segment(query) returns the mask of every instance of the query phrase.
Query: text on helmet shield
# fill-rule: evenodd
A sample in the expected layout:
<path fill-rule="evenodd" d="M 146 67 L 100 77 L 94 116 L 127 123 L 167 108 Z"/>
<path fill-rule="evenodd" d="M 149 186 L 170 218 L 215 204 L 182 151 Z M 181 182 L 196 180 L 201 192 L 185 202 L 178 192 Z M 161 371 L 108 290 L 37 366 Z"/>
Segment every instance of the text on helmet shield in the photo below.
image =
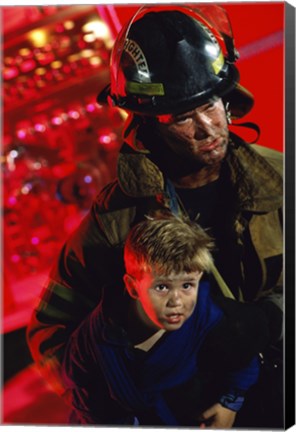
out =
<path fill-rule="evenodd" d="M 150 75 L 150 73 L 146 59 L 143 52 L 138 44 L 134 41 L 130 39 L 126 39 L 125 42 L 124 47 L 124 51 L 130 55 L 134 62 L 137 67 L 139 74 L 144 82 L 151 82 Z"/>

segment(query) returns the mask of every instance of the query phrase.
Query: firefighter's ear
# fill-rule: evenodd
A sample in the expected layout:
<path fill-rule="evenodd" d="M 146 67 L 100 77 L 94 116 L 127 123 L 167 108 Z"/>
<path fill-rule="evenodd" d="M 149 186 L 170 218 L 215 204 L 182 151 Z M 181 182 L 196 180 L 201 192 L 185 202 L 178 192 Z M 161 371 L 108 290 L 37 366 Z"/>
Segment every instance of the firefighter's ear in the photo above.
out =
<path fill-rule="evenodd" d="M 138 297 L 137 284 L 137 280 L 132 276 L 126 273 L 123 278 L 125 285 L 126 288 L 129 294 L 133 299 L 137 299 Z"/>

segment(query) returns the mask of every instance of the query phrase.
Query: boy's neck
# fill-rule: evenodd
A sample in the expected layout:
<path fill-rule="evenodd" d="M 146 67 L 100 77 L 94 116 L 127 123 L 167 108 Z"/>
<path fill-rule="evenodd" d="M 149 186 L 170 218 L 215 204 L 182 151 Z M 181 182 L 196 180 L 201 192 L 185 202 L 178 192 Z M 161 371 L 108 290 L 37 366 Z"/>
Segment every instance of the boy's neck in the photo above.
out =
<path fill-rule="evenodd" d="M 130 339 L 133 345 L 138 348 L 148 351 L 157 341 L 163 334 L 165 330 L 159 328 L 151 321 L 148 318 L 145 314 L 139 301 L 135 300 L 131 300 L 130 307 L 128 313 L 127 332 Z"/>
<path fill-rule="evenodd" d="M 150 350 L 154 345 L 162 336 L 165 332 L 165 330 L 164 329 L 160 329 L 150 337 L 143 342 L 136 345 L 133 346 L 146 352 Z"/>

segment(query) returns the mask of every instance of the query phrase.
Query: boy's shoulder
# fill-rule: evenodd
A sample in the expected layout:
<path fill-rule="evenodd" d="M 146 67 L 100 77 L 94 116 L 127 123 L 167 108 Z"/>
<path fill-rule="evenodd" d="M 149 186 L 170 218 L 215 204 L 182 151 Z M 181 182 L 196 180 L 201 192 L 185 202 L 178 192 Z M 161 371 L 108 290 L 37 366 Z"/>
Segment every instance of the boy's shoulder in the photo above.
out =
<path fill-rule="evenodd" d="M 196 316 L 197 324 L 200 332 L 201 328 L 209 329 L 213 325 L 217 324 L 222 317 L 223 316 L 223 312 L 221 308 L 213 299 L 211 293 L 210 284 L 206 281 L 202 281 L 199 285 L 197 302 L 194 315 Z"/>

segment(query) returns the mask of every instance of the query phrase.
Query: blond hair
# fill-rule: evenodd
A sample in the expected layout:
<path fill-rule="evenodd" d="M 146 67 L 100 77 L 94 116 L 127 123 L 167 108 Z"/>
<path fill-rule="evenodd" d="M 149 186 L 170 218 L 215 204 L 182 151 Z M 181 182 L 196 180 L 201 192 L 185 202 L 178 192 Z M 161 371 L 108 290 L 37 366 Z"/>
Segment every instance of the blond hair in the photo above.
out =
<path fill-rule="evenodd" d="M 202 228 L 194 222 L 188 221 L 172 216 L 166 217 L 148 218 L 139 223 L 132 228 L 126 240 L 124 251 L 124 260 L 127 273 L 138 278 L 144 272 L 152 268 L 158 272 L 165 275 L 184 272 L 188 273 L 198 271 L 210 271 L 212 264 L 212 257 L 210 251 L 213 246 L 212 240 Z"/>

